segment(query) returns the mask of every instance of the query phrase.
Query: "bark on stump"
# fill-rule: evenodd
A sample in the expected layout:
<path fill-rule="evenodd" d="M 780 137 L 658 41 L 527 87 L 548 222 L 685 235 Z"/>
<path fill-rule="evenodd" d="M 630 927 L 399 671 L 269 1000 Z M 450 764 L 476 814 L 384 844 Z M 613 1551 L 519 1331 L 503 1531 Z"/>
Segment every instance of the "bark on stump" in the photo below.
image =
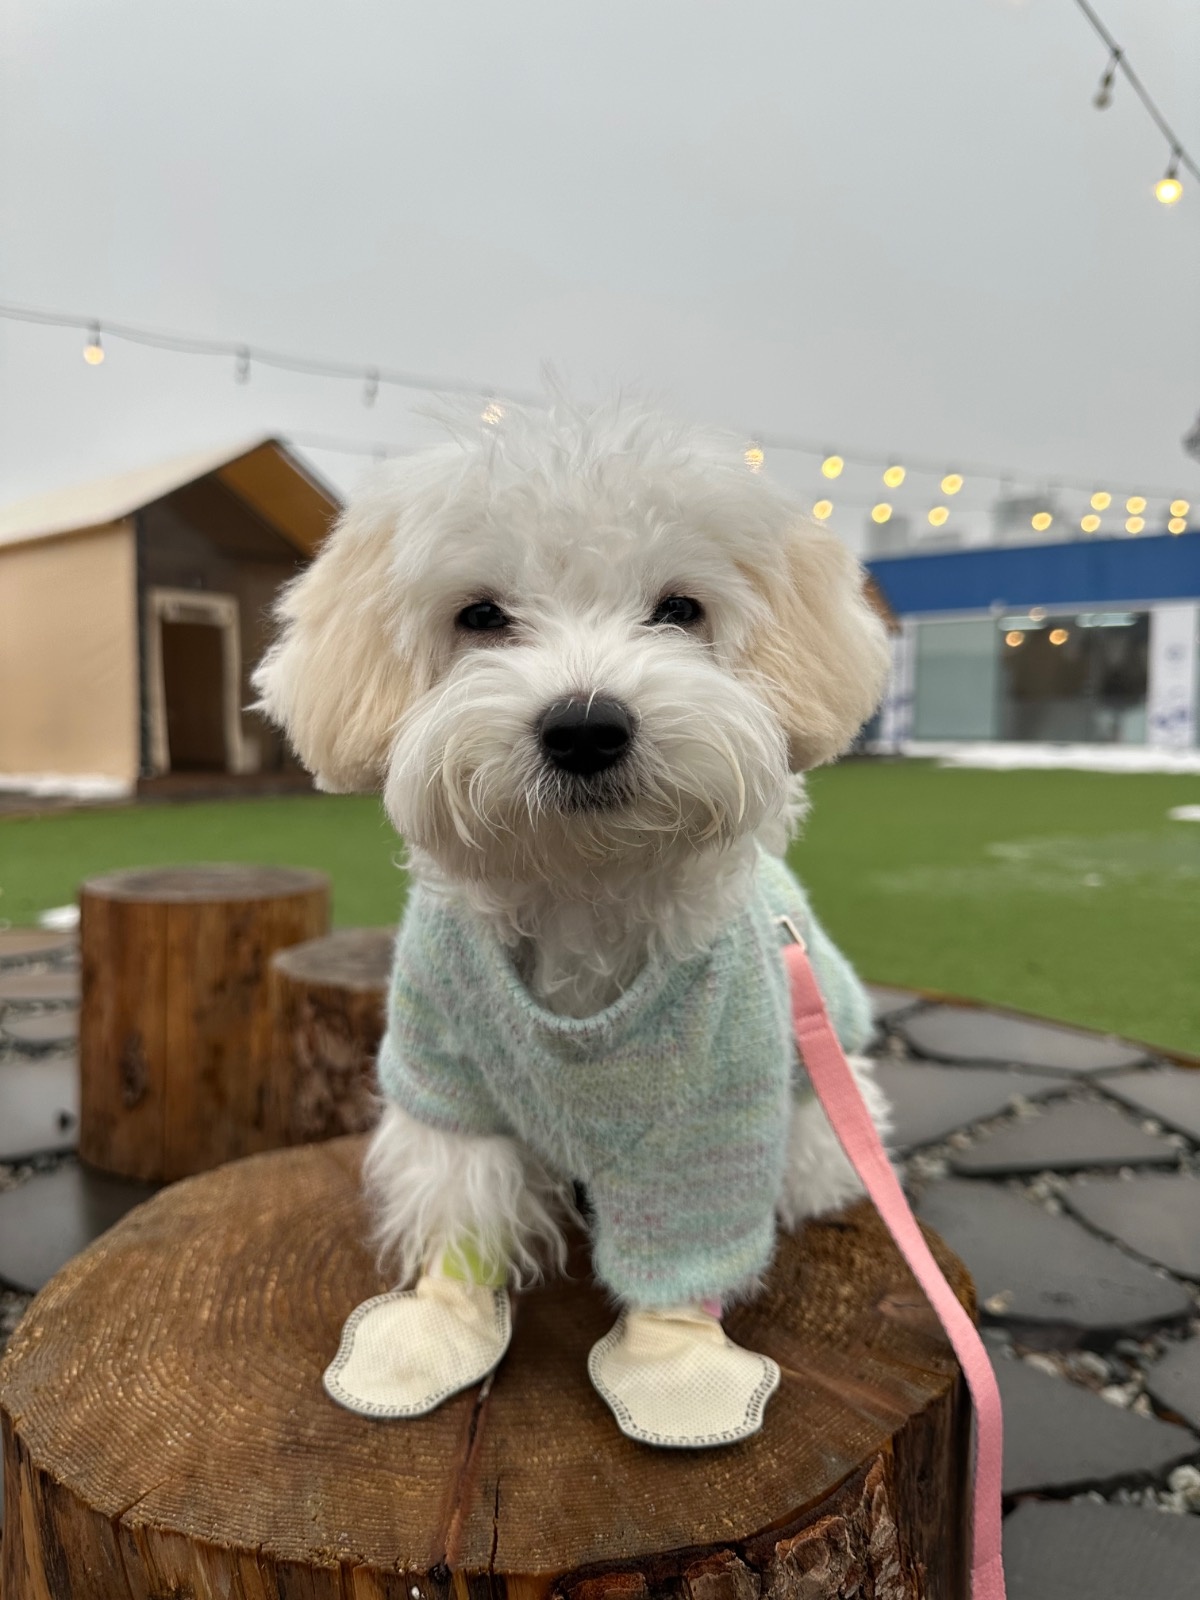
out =
<path fill-rule="evenodd" d="M 276 1051 L 268 965 L 276 951 L 328 931 L 330 887 L 324 874 L 292 868 L 230 865 L 200 865 L 123 871 L 91 879 L 81 889 L 82 1007 L 80 1033 L 81 1100 L 80 1155 L 99 1169 L 136 1179 L 167 1182 L 279 1143 L 267 1126 L 268 1088 Z"/>
<path fill-rule="evenodd" d="M 369 1130 L 378 1119 L 379 1105 L 373 1070 L 385 1023 L 386 999 L 396 934 L 395 928 L 342 929 L 275 954 L 271 964 L 278 1039 L 278 1055 L 268 1116 L 281 1144 L 306 1143 Z"/>
<path fill-rule="evenodd" d="M 868 1203 L 782 1241 L 763 1296 L 729 1316 L 732 1336 L 777 1358 L 785 1373 L 759 1437 L 723 1451 L 656 1451 L 624 1439 L 586 1379 L 586 1353 L 614 1319 L 577 1249 L 571 1278 L 518 1297 L 513 1345 L 493 1380 L 456 1396 L 426 1419 L 378 1423 L 341 1410 L 325 1397 L 320 1380 L 348 1311 L 384 1286 L 362 1241 L 367 1221 L 359 1195 L 362 1137 L 256 1156 L 162 1191 L 70 1263 L 33 1302 L 0 1369 L 6 1503 L 3 1567 L 7 1600 L 542 1600 L 917 1600 L 961 1600 L 969 1418 L 956 1366 L 936 1320 Z M 962 1300 L 974 1302 L 965 1268 L 934 1238 L 930 1241 Z"/>

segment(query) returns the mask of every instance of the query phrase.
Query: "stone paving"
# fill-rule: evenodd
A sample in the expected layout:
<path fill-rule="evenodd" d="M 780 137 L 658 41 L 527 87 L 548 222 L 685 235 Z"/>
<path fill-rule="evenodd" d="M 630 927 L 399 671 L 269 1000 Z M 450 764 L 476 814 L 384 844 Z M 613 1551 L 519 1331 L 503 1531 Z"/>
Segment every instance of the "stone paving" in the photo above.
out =
<path fill-rule="evenodd" d="M 1139 1046 L 973 1008 L 938 1005 L 903 1007 L 895 990 L 878 1009 L 880 1074 L 894 1105 L 909 1191 L 921 1218 L 937 1229 L 972 1271 L 1005 1409 L 1005 1564 L 1010 1600 L 1123 1600 L 1142 1595 L 1168 1600 L 1200 1596 L 1200 1071 L 1156 1062 Z M 967 1086 L 986 1076 L 993 1081 L 972 1096 Z"/>
<path fill-rule="evenodd" d="M 1010 1600 L 1122 1600 L 1141 1594 L 1172 1600 L 1200 1596 L 1200 1070 L 1168 1066 L 1119 1041 L 971 1007 L 928 1004 L 907 991 L 875 990 L 878 1072 L 896 1111 L 896 1149 L 917 1212 L 961 1255 L 977 1281 L 983 1327 L 1006 1405 L 1005 1556 Z M 91 1175 L 75 1161 L 76 950 L 72 938 L 0 933 L 0 1349 L 35 1291 L 65 1260 L 147 1195 L 146 1187 Z"/>

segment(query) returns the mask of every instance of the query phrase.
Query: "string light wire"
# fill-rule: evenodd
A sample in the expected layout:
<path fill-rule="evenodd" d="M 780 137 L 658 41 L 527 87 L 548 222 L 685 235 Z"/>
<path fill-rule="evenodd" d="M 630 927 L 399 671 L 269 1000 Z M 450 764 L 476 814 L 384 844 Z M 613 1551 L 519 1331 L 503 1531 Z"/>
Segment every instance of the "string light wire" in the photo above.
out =
<path fill-rule="evenodd" d="M 0 320 L 83 330 L 102 361 L 102 337 L 175 353 L 233 358 L 235 378 L 245 383 L 254 364 L 309 376 L 357 381 L 365 405 L 371 408 L 382 385 L 434 394 L 474 396 L 485 402 L 488 421 L 500 419 L 503 400 L 534 407 L 545 405 L 545 395 L 374 365 L 362 365 L 284 353 L 236 341 L 177 334 L 80 314 L 0 303 Z M 946 460 L 905 455 L 902 470 L 894 454 L 830 451 L 828 439 L 819 442 L 791 434 L 756 430 L 747 435 L 757 468 L 762 465 L 762 452 L 777 451 L 816 457 L 826 478 L 838 477 L 848 465 L 946 477 Z M 1029 481 L 1033 476 L 993 465 L 958 461 L 944 488 L 948 494 L 950 477 L 961 487 L 969 479 L 997 483 L 1007 493 L 1016 482 Z M 410 453 L 399 447 L 343 442 L 321 447 L 374 456 Z M 1115 491 L 1145 493 L 1151 498 L 1172 499 L 1179 491 L 1113 483 Z M 1059 487 L 1092 493 L 1095 483 L 1056 478 Z"/>
<path fill-rule="evenodd" d="M 1094 102 L 1101 109 L 1111 101 L 1111 90 L 1114 74 L 1119 70 L 1167 142 L 1170 153 L 1170 169 L 1182 166 L 1200 180 L 1200 167 L 1186 149 L 1130 63 L 1126 51 L 1120 46 L 1087 0 L 1075 0 L 1075 4 L 1110 51 L 1109 62 Z"/>
<path fill-rule="evenodd" d="M 530 404 L 540 404 L 542 397 L 456 379 L 375 366 L 360 365 L 296 355 L 232 341 L 161 332 L 126 323 L 2 303 L 0 307 L 0 319 L 84 330 L 99 344 L 99 335 L 148 347 L 186 354 L 230 357 L 248 369 L 250 363 L 309 376 L 346 379 L 432 393 L 489 396 L 495 395 Z"/>

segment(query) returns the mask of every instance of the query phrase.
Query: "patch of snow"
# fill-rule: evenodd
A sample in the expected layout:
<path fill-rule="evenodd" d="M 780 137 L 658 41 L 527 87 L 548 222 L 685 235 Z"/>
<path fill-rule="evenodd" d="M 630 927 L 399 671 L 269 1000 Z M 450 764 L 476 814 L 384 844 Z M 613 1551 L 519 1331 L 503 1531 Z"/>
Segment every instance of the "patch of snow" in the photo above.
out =
<path fill-rule="evenodd" d="M 37 916 L 38 927 L 50 930 L 68 932 L 78 928 L 80 921 L 80 908 L 76 903 L 46 909 Z"/>
<path fill-rule="evenodd" d="M 117 799 L 129 797 L 134 791 L 134 785 L 121 779 L 101 775 L 75 774 L 9 774 L 0 774 L 0 791 L 29 794 L 40 797 L 65 797 L 81 799 Z"/>
<path fill-rule="evenodd" d="M 985 768 L 997 770 L 1040 769 L 1067 769 L 1117 773 L 1146 773 L 1151 772 L 1200 774 L 1200 750 L 1161 749 L 1148 746 L 1028 743 L 971 741 L 910 741 L 902 743 L 901 753 L 907 757 L 937 759 L 943 766 Z"/>

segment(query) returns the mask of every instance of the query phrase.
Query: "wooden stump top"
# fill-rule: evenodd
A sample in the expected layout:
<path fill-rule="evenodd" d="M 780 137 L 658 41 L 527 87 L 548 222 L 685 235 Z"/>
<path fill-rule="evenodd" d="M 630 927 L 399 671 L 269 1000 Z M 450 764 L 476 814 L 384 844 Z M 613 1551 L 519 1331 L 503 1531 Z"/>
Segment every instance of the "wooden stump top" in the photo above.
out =
<path fill-rule="evenodd" d="M 358 992 L 385 991 L 390 976 L 396 940 L 396 927 L 342 929 L 320 938 L 312 939 L 277 952 L 272 959 L 272 967 L 293 981 L 315 985 L 330 985 Z"/>
<path fill-rule="evenodd" d="M 87 1561 L 96 1600 L 184 1593 L 397 1600 L 564 1595 L 583 1600 L 675 1593 L 696 1600 L 749 1600 L 759 1590 L 784 1597 L 869 1592 L 881 1597 L 956 1596 L 946 1575 L 959 1551 L 967 1431 L 955 1361 L 928 1306 L 867 1203 L 782 1242 L 764 1294 L 727 1318 L 732 1337 L 779 1360 L 784 1376 L 759 1437 L 723 1451 L 655 1451 L 623 1438 L 586 1378 L 586 1353 L 615 1319 L 577 1252 L 572 1277 L 517 1298 L 513 1346 L 492 1382 L 458 1395 L 426 1419 L 379 1423 L 335 1407 L 320 1384 L 349 1310 L 385 1286 L 363 1244 L 360 1137 L 256 1156 L 173 1186 L 131 1214 L 62 1271 L 32 1304 L 0 1369 L 7 1475 L 6 1592 L 26 1600 L 55 1596 L 53 1560 Z M 769 1585 L 765 1570 L 786 1548 L 793 1572 L 810 1571 L 783 1540 L 813 1525 L 833 1539 L 821 1560 L 852 1560 L 852 1526 L 892 1578 L 869 1590 Z M 973 1297 L 963 1266 L 934 1238 L 930 1243 L 965 1303 Z"/>
<path fill-rule="evenodd" d="M 92 877 L 84 884 L 85 895 L 115 900 L 170 904 L 224 903 L 245 900 L 278 899 L 328 888 L 329 880 L 325 874 L 310 869 L 233 863 L 205 863 L 145 868 L 124 869 Z"/>

